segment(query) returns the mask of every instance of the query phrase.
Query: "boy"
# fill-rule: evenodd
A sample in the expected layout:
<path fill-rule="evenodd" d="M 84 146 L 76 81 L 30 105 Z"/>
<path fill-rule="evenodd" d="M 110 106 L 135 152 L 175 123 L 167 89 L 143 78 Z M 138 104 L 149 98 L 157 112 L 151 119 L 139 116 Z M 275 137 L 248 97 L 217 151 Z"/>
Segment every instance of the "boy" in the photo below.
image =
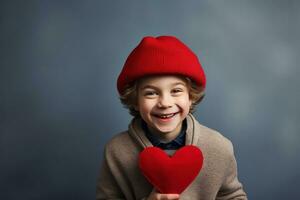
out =
<path fill-rule="evenodd" d="M 191 113 L 204 96 L 204 92 L 206 80 L 202 67 L 196 55 L 184 44 L 174 36 L 161 36 L 159 37 L 145 37 L 128 57 L 118 79 L 117 85 L 121 101 L 134 117 L 129 126 L 128 131 L 121 133 L 113 138 L 105 147 L 103 162 L 97 186 L 97 200 L 104 199 L 126 199 L 130 200 L 137 199 L 151 200 L 158 199 L 172 199 L 191 200 L 202 199 L 207 200 L 218 199 L 222 200 L 229 199 L 238 199 L 243 200 L 247 198 L 242 186 L 237 177 L 237 167 L 231 142 L 219 133 L 198 123 Z M 204 157 L 202 170 L 193 182 L 180 194 L 159 194 L 142 174 L 138 167 L 138 155 L 146 147 L 156 146 L 164 150 L 167 154 L 171 155 L 185 145 L 193 145 L 200 148 Z"/>

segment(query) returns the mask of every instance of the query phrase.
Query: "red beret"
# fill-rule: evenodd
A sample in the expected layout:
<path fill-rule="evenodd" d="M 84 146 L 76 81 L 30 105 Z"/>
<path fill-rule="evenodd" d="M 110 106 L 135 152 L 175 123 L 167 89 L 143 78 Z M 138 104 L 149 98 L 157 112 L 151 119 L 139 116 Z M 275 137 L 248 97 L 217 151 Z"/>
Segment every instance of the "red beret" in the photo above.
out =
<path fill-rule="evenodd" d="M 199 60 L 192 50 L 174 36 L 164 36 L 154 37 L 148 36 L 143 38 L 136 48 L 132 51 L 128 57 L 118 78 L 117 83 L 117 87 L 120 95 L 122 94 L 126 86 L 130 83 L 142 77 L 149 75 L 182 75 L 191 78 L 196 84 L 205 88 L 206 83 L 206 79 L 204 71 Z"/>

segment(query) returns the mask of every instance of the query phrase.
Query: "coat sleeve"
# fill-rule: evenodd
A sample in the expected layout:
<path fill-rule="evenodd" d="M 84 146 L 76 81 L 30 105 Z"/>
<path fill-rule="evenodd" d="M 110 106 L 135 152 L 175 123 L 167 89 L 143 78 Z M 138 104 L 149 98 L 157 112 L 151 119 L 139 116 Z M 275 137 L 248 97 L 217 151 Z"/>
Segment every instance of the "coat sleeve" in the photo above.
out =
<path fill-rule="evenodd" d="M 229 163 L 227 168 L 227 172 L 222 185 L 217 195 L 216 199 L 219 200 L 247 200 L 247 196 L 243 189 L 243 187 L 241 183 L 239 181 L 237 175 L 237 163 L 234 155 L 233 148 L 231 142 L 230 143 L 231 147 L 231 151 Z"/>
<path fill-rule="evenodd" d="M 96 195 L 96 200 L 125 200 L 125 198 L 113 175 L 111 171 L 108 166 L 105 156 L 102 164 L 97 182 Z"/>
<path fill-rule="evenodd" d="M 105 150 L 104 157 L 97 182 L 96 193 L 96 200 L 125 200 L 126 198 L 124 194 L 116 180 L 115 176 L 110 167 L 108 163 L 107 154 L 108 152 L 106 148 Z M 148 198 L 146 197 L 145 197 L 140 200 L 145 200 Z"/>

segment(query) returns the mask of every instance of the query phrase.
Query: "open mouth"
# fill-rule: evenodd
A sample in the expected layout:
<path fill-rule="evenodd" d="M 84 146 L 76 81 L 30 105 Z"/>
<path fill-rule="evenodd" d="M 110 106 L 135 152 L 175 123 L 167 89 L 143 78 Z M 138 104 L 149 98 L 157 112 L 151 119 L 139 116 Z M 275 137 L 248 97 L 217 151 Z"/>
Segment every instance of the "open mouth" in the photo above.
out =
<path fill-rule="evenodd" d="M 159 118 L 162 119 L 169 119 L 175 116 L 175 115 L 179 113 L 180 112 L 174 112 L 176 113 L 162 114 L 153 114 L 154 116 Z"/>

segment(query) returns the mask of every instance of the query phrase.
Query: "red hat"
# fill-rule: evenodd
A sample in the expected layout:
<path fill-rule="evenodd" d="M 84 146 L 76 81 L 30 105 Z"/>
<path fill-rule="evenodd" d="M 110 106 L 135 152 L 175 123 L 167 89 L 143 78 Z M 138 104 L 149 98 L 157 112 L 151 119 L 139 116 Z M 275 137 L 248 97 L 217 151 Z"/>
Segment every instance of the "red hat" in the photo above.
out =
<path fill-rule="evenodd" d="M 128 57 L 118 78 L 117 83 L 117 87 L 120 95 L 122 94 L 126 86 L 130 83 L 142 77 L 149 75 L 162 75 L 167 74 L 182 75 L 190 78 L 195 81 L 196 84 L 205 88 L 206 83 L 206 79 L 204 71 L 197 56 L 193 53 L 191 49 L 174 36 L 164 36 L 154 37 L 148 36 L 144 37 L 137 47 L 132 51 Z"/>

